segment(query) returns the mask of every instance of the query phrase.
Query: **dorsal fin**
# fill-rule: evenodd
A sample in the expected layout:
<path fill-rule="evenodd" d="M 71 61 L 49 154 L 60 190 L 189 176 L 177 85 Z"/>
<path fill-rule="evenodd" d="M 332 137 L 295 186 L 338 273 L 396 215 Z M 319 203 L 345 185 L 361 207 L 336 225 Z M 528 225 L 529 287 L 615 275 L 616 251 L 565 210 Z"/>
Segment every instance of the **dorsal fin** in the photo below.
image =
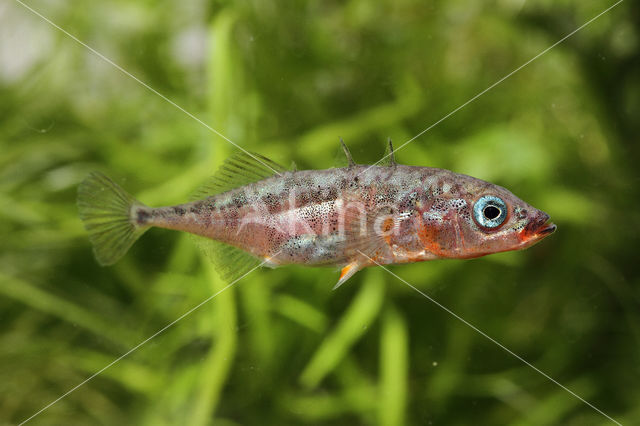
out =
<path fill-rule="evenodd" d="M 340 142 L 343 150 L 348 162 L 348 167 L 352 167 L 356 165 L 349 150 L 344 142 L 342 138 L 340 138 Z"/>
<path fill-rule="evenodd" d="M 227 158 L 212 177 L 195 191 L 191 196 L 192 200 L 202 199 L 276 175 L 286 172 L 284 167 L 259 154 L 240 151 Z M 217 241 L 191 234 L 197 244 L 211 261 L 222 279 L 228 282 L 232 282 L 260 264 L 261 260 L 238 248 Z"/>
<path fill-rule="evenodd" d="M 191 199 L 196 200 L 206 198 L 216 194 L 226 192 L 232 189 L 265 179 L 266 178 L 286 172 L 284 167 L 259 154 L 240 151 L 229 157 L 225 161 L 211 178 L 192 193 Z"/>
<path fill-rule="evenodd" d="M 388 144 L 386 148 L 385 153 L 381 160 L 380 159 L 380 164 L 392 167 L 395 167 L 397 164 L 395 160 L 394 152 L 391 138 L 388 139 Z"/>

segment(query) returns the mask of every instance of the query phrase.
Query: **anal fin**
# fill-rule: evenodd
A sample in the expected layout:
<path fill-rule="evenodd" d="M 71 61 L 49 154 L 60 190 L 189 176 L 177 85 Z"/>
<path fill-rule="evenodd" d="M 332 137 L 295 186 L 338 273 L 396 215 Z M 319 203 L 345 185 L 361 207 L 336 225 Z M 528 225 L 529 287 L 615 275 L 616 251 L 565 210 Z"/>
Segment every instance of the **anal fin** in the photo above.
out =
<path fill-rule="evenodd" d="M 260 265 L 263 261 L 245 251 L 233 246 L 217 241 L 208 238 L 190 234 L 198 246 L 204 253 L 209 260 L 213 263 L 214 267 L 221 278 L 225 281 L 230 283 L 238 279 Z"/>

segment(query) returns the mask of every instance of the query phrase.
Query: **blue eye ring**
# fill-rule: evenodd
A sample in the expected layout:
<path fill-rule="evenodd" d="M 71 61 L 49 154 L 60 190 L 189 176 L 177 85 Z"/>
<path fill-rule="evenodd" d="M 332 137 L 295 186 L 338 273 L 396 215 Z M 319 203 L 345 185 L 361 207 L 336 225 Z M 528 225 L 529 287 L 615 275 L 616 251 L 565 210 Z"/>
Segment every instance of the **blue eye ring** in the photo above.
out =
<path fill-rule="evenodd" d="M 495 229 L 503 224 L 507 216 L 507 205 L 503 200 L 495 196 L 486 195 L 479 198 L 474 205 L 473 210 L 473 216 L 476 223 L 480 226 L 487 229 Z"/>

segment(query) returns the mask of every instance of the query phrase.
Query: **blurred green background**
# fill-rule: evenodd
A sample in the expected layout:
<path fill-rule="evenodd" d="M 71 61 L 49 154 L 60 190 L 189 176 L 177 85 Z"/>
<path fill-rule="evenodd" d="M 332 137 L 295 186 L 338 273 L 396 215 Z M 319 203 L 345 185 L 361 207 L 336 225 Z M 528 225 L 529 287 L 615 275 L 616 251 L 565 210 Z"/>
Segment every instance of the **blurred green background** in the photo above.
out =
<path fill-rule="evenodd" d="M 148 231 L 119 264 L 104 269 L 96 264 L 75 207 L 76 186 L 90 170 L 103 170 L 142 201 L 155 206 L 181 203 L 235 148 L 14 1 L 0 3 L 0 424 L 19 423 L 226 285 L 186 235 L 160 230 Z M 448 168 L 500 184 L 550 215 L 560 230 L 528 251 L 495 255 L 472 261 L 443 261 L 391 267 L 393 271 L 624 424 L 640 424 L 640 275 L 638 271 L 640 123 L 640 5 L 628 0 L 396 153 L 400 163 Z M 612 4 L 607 1 L 362 1 L 61 1 L 32 0 L 29 5 L 243 147 L 288 166 L 294 160 L 300 169 L 333 167 L 342 136 L 359 163 L 372 163 L 383 155 L 386 138 L 403 143 Z M 379 268 L 362 271 L 336 292 L 337 270 L 288 267 L 256 271 L 33 419 L 30 424 L 238 425 L 243 424 L 589 425 L 613 423 Z"/>

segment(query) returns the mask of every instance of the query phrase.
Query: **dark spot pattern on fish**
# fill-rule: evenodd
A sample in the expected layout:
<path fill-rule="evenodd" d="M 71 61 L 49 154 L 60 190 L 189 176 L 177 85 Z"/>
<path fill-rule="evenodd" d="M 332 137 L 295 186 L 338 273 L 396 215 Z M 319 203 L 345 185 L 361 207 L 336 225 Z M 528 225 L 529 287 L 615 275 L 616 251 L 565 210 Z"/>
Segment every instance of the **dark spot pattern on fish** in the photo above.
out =
<path fill-rule="evenodd" d="M 146 225 L 151 217 L 151 213 L 145 208 L 138 208 L 137 212 L 136 213 L 136 223 L 139 225 Z"/>

